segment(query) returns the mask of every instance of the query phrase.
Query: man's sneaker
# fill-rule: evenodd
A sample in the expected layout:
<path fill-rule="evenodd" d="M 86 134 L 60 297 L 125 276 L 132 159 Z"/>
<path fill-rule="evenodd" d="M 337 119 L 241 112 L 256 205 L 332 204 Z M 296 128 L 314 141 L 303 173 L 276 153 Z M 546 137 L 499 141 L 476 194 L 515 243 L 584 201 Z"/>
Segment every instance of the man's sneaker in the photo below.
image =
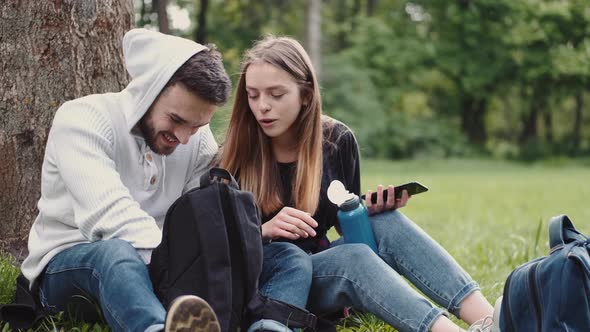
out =
<path fill-rule="evenodd" d="M 165 326 L 165 332 L 220 332 L 220 326 L 217 318 L 211 306 L 204 300 L 198 296 L 190 295 L 177 297 L 170 307 L 167 314 Z"/>
<path fill-rule="evenodd" d="M 488 316 L 476 322 L 470 326 L 467 332 L 500 332 L 499 323 L 499 318 L 502 299 L 501 295 L 496 301 L 494 308 L 493 316 Z"/>

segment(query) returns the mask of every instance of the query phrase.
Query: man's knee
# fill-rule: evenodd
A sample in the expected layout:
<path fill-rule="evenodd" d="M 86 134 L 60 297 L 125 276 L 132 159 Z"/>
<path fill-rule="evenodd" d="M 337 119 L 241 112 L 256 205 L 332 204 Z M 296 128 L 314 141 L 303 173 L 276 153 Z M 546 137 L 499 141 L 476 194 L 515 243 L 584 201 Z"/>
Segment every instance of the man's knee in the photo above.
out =
<path fill-rule="evenodd" d="M 310 255 L 294 244 L 286 242 L 274 242 L 266 246 L 272 251 L 272 257 L 265 256 L 265 264 L 278 265 L 285 265 L 292 269 L 296 269 L 303 272 L 307 272 L 311 276 L 312 268 L 312 261 Z"/>
<path fill-rule="evenodd" d="M 93 243 L 95 246 L 95 253 L 98 257 L 101 260 L 108 265 L 128 264 L 141 266 L 145 265 L 138 253 L 136 248 L 133 247 L 129 242 L 118 239 L 111 239 Z"/>

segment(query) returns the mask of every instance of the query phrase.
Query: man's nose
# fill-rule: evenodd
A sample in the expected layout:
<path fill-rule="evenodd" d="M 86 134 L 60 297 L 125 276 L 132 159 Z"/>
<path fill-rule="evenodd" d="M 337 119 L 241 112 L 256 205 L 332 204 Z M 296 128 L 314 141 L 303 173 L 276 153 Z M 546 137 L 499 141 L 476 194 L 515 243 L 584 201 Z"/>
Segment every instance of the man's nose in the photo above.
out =
<path fill-rule="evenodd" d="M 190 138 L 191 134 L 191 130 L 189 129 L 184 128 L 180 128 L 176 131 L 175 135 L 181 144 L 187 144 Z"/>

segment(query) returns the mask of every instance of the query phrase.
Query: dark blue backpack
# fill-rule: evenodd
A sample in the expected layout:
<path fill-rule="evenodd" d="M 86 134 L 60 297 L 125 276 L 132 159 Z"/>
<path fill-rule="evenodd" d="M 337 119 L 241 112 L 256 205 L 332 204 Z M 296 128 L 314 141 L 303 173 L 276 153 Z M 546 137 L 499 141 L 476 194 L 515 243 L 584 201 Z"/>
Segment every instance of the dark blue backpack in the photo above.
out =
<path fill-rule="evenodd" d="M 550 222 L 549 230 L 550 246 L 550 255 L 533 260 L 520 266 L 513 271 L 508 278 L 505 285 L 500 316 L 500 328 L 502 332 L 519 332 L 590 331 L 590 240 L 584 235 L 577 231 L 567 216 L 562 215 L 553 218 Z"/>

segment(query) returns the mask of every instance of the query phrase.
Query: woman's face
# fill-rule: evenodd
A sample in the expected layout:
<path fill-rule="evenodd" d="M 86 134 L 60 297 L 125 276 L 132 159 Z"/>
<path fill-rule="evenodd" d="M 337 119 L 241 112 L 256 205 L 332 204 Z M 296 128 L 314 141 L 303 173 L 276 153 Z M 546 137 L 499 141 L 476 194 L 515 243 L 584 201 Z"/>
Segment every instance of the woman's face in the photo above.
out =
<path fill-rule="evenodd" d="M 246 90 L 248 97 L 248 102 L 251 110 L 263 132 L 272 139 L 291 140 L 296 140 L 293 125 L 302 109 L 302 100 L 299 86 L 294 78 L 284 70 L 265 62 L 251 63 L 245 73 Z"/>

